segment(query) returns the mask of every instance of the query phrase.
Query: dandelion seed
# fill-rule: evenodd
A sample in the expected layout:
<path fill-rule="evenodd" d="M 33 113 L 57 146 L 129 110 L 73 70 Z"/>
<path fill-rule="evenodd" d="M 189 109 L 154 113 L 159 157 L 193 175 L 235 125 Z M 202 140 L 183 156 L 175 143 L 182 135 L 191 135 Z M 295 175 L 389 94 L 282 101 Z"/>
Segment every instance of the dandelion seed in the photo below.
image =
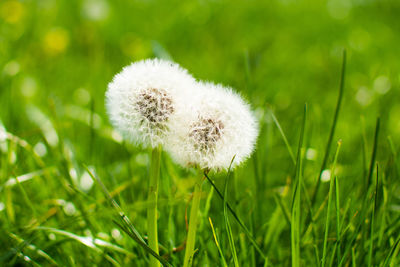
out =
<path fill-rule="evenodd" d="M 192 110 L 186 114 L 174 123 L 173 130 L 167 143 L 166 148 L 171 154 L 175 161 L 184 166 L 191 166 L 195 165 L 203 169 L 228 169 L 232 159 L 235 158 L 232 164 L 233 167 L 238 165 L 251 155 L 258 133 L 258 129 L 256 120 L 250 109 L 249 105 L 243 101 L 243 99 L 229 88 L 209 83 L 200 83 L 197 88 L 198 94 L 193 97 L 193 101 L 190 105 Z"/>
<path fill-rule="evenodd" d="M 123 69 L 121 73 L 117 74 L 109 85 L 106 95 L 106 104 L 110 119 L 115 128 L 121 132 L 126 137 L 132 141 L 147 146 L 156 147 L 163 143 L 170 130 L 170 123 L 175 117 L 184 112 L 186 103 L 185 99 L 189 97 L 191 89 L 193 88 L 194 80 L 187 72 L 174 63 L 156 59 L 136 62 Z"/>

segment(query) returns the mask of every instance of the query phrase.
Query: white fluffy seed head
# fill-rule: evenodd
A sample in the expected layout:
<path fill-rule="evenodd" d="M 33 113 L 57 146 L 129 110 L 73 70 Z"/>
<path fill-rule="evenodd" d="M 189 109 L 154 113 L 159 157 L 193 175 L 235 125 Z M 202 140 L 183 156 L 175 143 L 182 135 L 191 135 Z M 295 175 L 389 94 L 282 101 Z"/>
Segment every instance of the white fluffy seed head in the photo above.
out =
<path fill-rule="evenodd" d="M 166 143 L 166 148 L 176 162 L 185 167 L 194 166 L 209 170 L 213 169 L 216 170 L 228 169 L 233 158 L 232 167 L 237 166 L 250 156 L 253 150 L 258 134 L 258 124 L 248 105 L 239 95 L 235 93 L 229 88 L 209 83 L 198 83 L 196 90 L 197 94 L 193 96 L 192 101 L 188 106 L 187 112 L 177 120 L 173 122 L 172 130 L 171 134 Z"/>
<path fill-rule="evenodd" d="M 149 59 L 133 63 L 125 68 L 113 78 L 112 82 L 108 85 L 108 89 L 106 93 L 106 105 L 110 120 L 114 127 L 132 142 L 146 146 L 156 147 L 160 144 L 163 145 L 168 134 L 171 128 L 170 123 L 180 116 L 184 111 L 185 100 L 191 95 L 191 91 L 195 82 L 191 75 L 174 63 L 167 61 L 156 59 Z"/>

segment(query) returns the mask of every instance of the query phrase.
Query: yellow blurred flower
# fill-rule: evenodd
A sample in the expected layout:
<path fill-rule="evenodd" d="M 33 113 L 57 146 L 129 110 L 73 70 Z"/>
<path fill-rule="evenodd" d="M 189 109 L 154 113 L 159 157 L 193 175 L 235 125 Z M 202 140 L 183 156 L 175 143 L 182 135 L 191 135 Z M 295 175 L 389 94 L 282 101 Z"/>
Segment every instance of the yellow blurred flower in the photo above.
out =
<path fill-rule="evenodd" d="M 64 29 L 60 28 L 55 28 L 46 33 L 44 37 L 44 48 L 47 53 L 53 55 L 61 53 L 65 51 L 69 43 L 69 36 L 68 32 Z"/>
<path fill-rule="evenodd" d="M 19 22 L 22 18 L 25 10 L 23 4 L 18 1 L 4 1 L 0 8 L 0 15 L 2 19 L 8 23 L 13 24 L 15 24 Z"/>

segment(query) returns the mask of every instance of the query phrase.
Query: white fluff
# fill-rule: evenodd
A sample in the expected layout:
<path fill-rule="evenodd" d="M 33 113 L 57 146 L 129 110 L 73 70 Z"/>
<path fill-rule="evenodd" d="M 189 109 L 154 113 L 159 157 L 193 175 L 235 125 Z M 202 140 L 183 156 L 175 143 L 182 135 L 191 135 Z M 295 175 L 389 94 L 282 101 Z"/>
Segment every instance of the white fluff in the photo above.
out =
<path fill-rule="evenodd" d="M 157 59 L 149 59 L 133 63 L 125 68 L 113 78 L 112 82 L 108 85 L 108 89 L 106 93 L 106 106 L 112 125 L 125 137 L 137 144 L 154 147 L 158 146 L 159 144 L 164 145 L 165 139 L 171 128 L 170 123 L 177 120 L 184 112 L 186 100 L 191 93 L 195 81 L 190 74 L 176 64 L 171 62 Z"/>
<path fill-rule="evenodd" d="M 202 169 L 213 169 L 215 170 L 228 169 L 233 158 L 232 168 L 237 166 L 250 156 L 253 150 L 258 134 L 258 124 L 250 109 L 249 105 L 237 94 L 229 88 L 209 83 L 198 83 L 196 86 L 196 92 L 187 104 L 187 112 L 183 114 L 177 120 L 171 121 L 171 132 L 166 142 L 166 149 L 172 156 L 176 162 L 185 167 L 196 166 Z"/>

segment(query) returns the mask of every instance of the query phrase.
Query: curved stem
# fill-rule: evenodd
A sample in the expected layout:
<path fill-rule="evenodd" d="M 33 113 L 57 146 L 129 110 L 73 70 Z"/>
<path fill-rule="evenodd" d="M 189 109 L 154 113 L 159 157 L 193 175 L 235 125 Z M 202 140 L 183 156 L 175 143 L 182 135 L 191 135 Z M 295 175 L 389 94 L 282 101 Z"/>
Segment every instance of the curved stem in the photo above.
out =
<path fill-rule="evenodd" d="M 193 196 L 192 205 L 190 213 L 189 228 L 186 243 L 185 255 L 184 260 L 184 267 L 188 267 L 192 265 L 193 259 L 194 249 L 196 236 L 197 222 L 198 214 L 200 203 L 201 193 L 201 189 L 203 178 L 201 175 L 200 178 L 196 182 L 194 191 Z"/>
<path fill-rule="evenodd" d="M 152 155 L 150 169 L 149 185 L 148 198 L 147 223 L 148 223 L 148 239 L 149 247 L 154 250 L 158 255 L 159 251 L 158 241 L 157 224 L 157 210 L 158 192 L 158 188 L 160 169 L 161 147 L 157 147 L 152 150 Z M 150 267 L 160 267 L 160 262 L 154 257 L 150 257 Z"/>

